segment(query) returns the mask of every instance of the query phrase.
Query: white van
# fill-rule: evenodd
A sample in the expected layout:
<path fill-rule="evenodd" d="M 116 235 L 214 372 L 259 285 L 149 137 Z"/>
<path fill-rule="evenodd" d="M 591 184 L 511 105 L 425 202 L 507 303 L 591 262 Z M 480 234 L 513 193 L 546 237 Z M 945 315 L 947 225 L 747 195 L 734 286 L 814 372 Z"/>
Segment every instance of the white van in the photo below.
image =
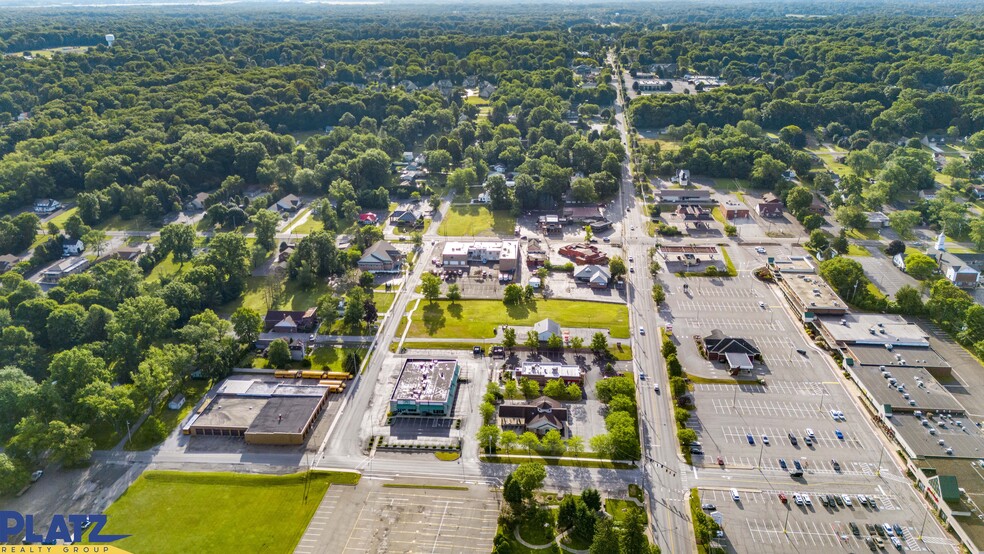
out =
<path fill-rule="evenodd" d="M 735 502 L 739 502 L 740 501 L 740 497 L 738 492 L 737 489 L 733 488 L 731 490 L 731 494 L 732 498 Z"/>

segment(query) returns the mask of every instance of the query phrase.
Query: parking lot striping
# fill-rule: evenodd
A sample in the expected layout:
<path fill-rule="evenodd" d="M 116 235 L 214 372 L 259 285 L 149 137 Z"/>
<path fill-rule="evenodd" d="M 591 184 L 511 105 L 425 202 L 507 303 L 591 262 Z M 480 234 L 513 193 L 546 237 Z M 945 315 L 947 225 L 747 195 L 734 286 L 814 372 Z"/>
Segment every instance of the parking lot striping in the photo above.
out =
<path fill-rule="evenodd" d="M 812 396 L 818 396 L 826 393 L 826 386 L 823 382 L 769 381 L 768 385 L 750 384 L 741 384 L 737 385 L 713 383 L 707 384 L 695 384 L 695 390 L 699 392 L 722 392 L 733 393 L 737 387 L 739 396 L 743 394 L 765 395 L 772 394 L 787 396 L 791 395 Z"/>
<path fill-rule="evenodd" d="M 700 323 L 708 328 L 720 328 L 730 330 L 736 329 L 742 330 L 782 331 L 783 327 L 778 322 L 759 321 L 737 318 L 710 318 L 700 317 Z"/>

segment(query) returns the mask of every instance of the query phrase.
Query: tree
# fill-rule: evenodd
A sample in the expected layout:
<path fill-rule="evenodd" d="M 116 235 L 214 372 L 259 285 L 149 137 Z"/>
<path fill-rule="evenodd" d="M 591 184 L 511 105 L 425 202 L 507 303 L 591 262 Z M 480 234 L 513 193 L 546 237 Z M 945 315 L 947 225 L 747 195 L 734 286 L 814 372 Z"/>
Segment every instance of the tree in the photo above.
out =
<path fill-rule="evenodd" d="M 487 425 L 491 424 L 494 420 L 496 410 L 495 406 L 491 403 L 486 401 L 487 402 L 482 402 L 479 406 L 479 410 L 482 417 L 482 421 Z"/>
<path fill-rule="evenodd" d="M 671 377 L 669 380 L 670 389 L 671 393 L 675 398 L 679 398 L 685 395 L 687 391 L 686 383 L 682 377 Z"/>
<path fill-rule="evenodd" d="M 844 205 L 836 209 L 835 214 L 835 219 L 842 225 L 847 228 L 860 230 L 867 226 L 867 217 L 861 208 L 857 206 Z"/>
<path fill-rule="evenodd" d="M 628 272 L 624 260 L 619 256 L 613 256 L 609 262 L 609 272 L 612 280 L 616 280 L 624 275 Z"/>
<path fill-rule="evenodd" d="M 105 361 L 84 347 L 77 347 L 57 354 L 53 357 L 48 369 L 50 375 L 49 380 L 53 385 L 54 389 L 63 401 L 70 403 L 76 399 L 79 392 L 89 383 L 95 381 L 111 382 L 113 373 L 107 368 Z"/>
<path fill-rule="evenodd" d="M 562 399 L 566 397 L 566 387 L 564 381 L 559 378 L 547 382 L 543 389 L 543 394 L 551 398 L 558 399 Z"/>
<path fill-rule="evenodd" d="M 608 344 L 606 335 L 601 332 L 597 332 L 593 334 L 592 339 L 590 345 L 591 350 L 596 353 L 607 352 L 608 348 Z"/>
<path fill-rule="evenodd" d="M 524 498 L 522 487 L 518 480 L 513 479 L 512 474 L 509 474 L 503 482 L 503 498 L 508 502 L 515 513 L 520 513 L 522 510 Z"/>
<path fill-rule="evenodd" d="M 583 229 L 584 229 L 585 235 L 585 241 L 589 242 L 592 240 L 593 236 L 593 231 L 590 225 L 585 225 Z"/>
<path fill-rule="evenodd" d="M 104 248 L 108 240 L 108 234 L 104 231 L 97 229 L 91 229 L 81 237 L 85 245 L 87 250 L 94 252 L 97 256 L 101 256 Z"/>
<path fill-rule="evenodd" d="M 523 378 L 520 382 L 520 388 L 525 398 L 532 399 L 541 395 L 541 389 L 539 383 L 531 379 Z"/>
<path fill-rule="evenodd" d="M 550 453 L 558 455 L 563 453 L 565 445 L 559 431 L 555 429 L 552 429 L 546 433 L 545 433 L 541 441 L 541 445 L 543 449 Z"/>
<path fill-rule="evenodd" d="M 905 252 L 906 247 L 904 242 L 900 240 L 896 239 L 891 241 L 885 249 L 885 253 L 889 256 L 894 256 L 901 253 Z"/>
<path fill-rule="evenodd" d="M 46 320 L 46 332 L 49 344 L 52 348 L 60 350 L 70 348 L 76 345 L 83 337 L 86 312 L 79 304 L 66 304 L 57 307 L 49 314 Z"/>
<path fill-rule="evenodd" d="M 618 395 L 622 395 L 631 398 L 635 398 L 635 385 L 630 375 L 607 378 L 599 381 L 595 386 L 598 399 L 605 403 L 609 402 Z"/>
<path fill-rule="evenodd" d="M 846 164 L 858 177 L 866 177 L 874 173 L 877 169 L 879 165 L 879 159 L 873 154 L 866 150 L 856 150 L 851 152 L 847 155 Z"/>
<path fill-rule="evenodd" d="M 278 369 L 283 369 L 291 362 L 291 355 L 289 346 L 284 339 L 276 339 L 269 344 L 267 352 L 267 358 L 271 366 Z"/>
<path fill-rule="evenodd" d="M 696 432 L 692 429 L 687 428 L 683 428 L 678 430 L 677 434 L 679 442 L 684 445 L 688 445 L 697 442 L 698 438 Z"/>
<path fill-rule="evenodd" d="M 754 161 L 751 176 L 751 180 L 758 186 L 764 188 L 772 188 L 783 180 L 783 174 L 786 170 L 788 165 L 768 154 L 763 154 Z"/>
<path fill-rule="evenodd" d="M 476 439 L 480 447 L 486 449 L 487 454 L 491 454 L 500 439 L 500 428 L 496 425 L 488 424 L 482 426 L 476 435 Z"/>
<path fill-rule="evenodd" d="M 802 224 L 807 231 L 811 231 L 819 229 L 826 223 L 823 217 L 819 215 L 813 213 L 805 215 L 802 219 Z"/>
<path fill-rule="evenodd" d="M 572 455 L 576 456 L 584 451 L 584 441 L 582 437 L 574 435 L 567 439 L 566 445 L 567 449 Z"/>
<path fill-rule="evenodd" d="M 194 244 L 196 238 L 194 228 L 190 226 L 181 224 L 170 224 L 165 226 L 161 229 L 159 246 L 162 257 L 167 255 L 167 253 L 171 253 L 175 262 L 183 263 L 192 259 Z"/>
<path fill-rule="evenodd" d="M 37 382 L 20 369 L 13 366 L 0 367 L 0 441 L 4 441 L 13 434 L 16 424 L 31 411 L 38 397 L 40 387 Z"/>
<path fill-rule="evenodd" d="M 584 338 L 577 336 L 570 338 L 570 345 L 573 350 L 577 351 L 583 348 L 584 344 Z"/>
<path fill-rule="evenodd" d="M 984 218 L 976 218 L 969 223 L 969 239 L 974 243 L 978 250 L 984 250 Z"/>
<path fill-rule="evenodd" d="M 778 134 L 780 141 L 785 143 L 794 148 L 802 148 L 806 146 L 806 136 L 802 129 L 795 125 L 789 125 L 780 129 Z"/>
<path fill-rule="evenodd" d="M 622 554 L 649 554 L 650 551 L 648 539 L 645 534 L 646 526 L 646 517 L 640 508 L 630 507 L 626 515 L 623 520 L 622 528 L 619 539 Z"/>
<path fill-rule="evenodd" d="M 510 399 L 518 399 L 522 397 L 519 387 L 516 381 L 510 379 L 505 383 L 504 390 L 504 397 Z"/>
<path fill-rule="evenodd" d="M 853 303 L 856 297 L 860 298 L 868 294 L 867 289 L 868 280 L 859 262 L 842 256 L 820 262 L 819 271 L 820 276 L 825 279 L 841 298 Z"/>
<path fill-rule="evenodd" d="M 571 383 L 566 386 L 565 393 L 566 399 L 570 401 L 579 401 L 582 399 L 583 393 L 582 389 L 575 383 Z"/>
<path fill-rule="evenodd" d="M 50 446 L 49 454 L 52 461 L 63 464 L 68 467 L 76 467 L 87 463 L 90 459 L 95 445 L 93 440 L 85 435 L 86 428 L 81 425 L 68 424 L 58 420 L 53 420 L 48 425 L 46 440 Z"/>
<path fill-rule="evenodd" d="M 0 453 L 0 496 L 5 496 L 16 492 L 28 483 L 29 473 L 26 468 L 16 463 L 6 453 Z"/>
<path fill-rule="evenodd" d="M 245 287 L 246 280 L 250 273 L 251 258 L 245 237 L 241 234 L 236 232 L 215 234 L 208 243 L 208 250 L 204 256 L 204 262 L 215 267 L 219 276 L 219 287 L 224 300 L 230 300 L 239 296 Z M 303 240 L 311 239 L 310 235 Z"/>
<path fill-rule="evenodd" d="M 517 342 L 516 337 L 516 329 L 509 327 L 505 327 L 503 330 L 503 347 L 507 349 L 512 349 L 516 346 Z"/>
<path fill-rule="evenodd" d="M 812 192 L 806 187 L 802 186 L 796 186 L 789 191 L 786 198 L 786 205 L 789 212 L 798 218 L 808 209 L 814 200 Z"/>
<path fill-rule="evenodd" d="M 346 297 L 345 310 L 343 316 L 343 324 L 351 329 L 355 329 L 360 328 L 366 314 L 365 305 L 365 300 L 367 296 L 363 290 L 359 288 L 352 288 Z"/>
<path fill-rule="evenodd" d="M 338 318 L 338 310 L 339 298 L 331 293 L 326 293 L 317 299 L 316 306 L 316 314 L 321 323 L 322 328 L 325 328 L 329 334 L 334 323 Z"/>
<path fill-rule="evenodd" d="M 904 240 L 911 240 L 913 237 L 912 229 L 922 222 L 922 216 L 918 211 L 912 210 L 897 210 L 899 211 L 890 212 L 888 216 L 890 228 L 894 231 Z"/>
<path fill-rule="evenodd" d="M 822 253 L 826 251 L 830 246 L 830 242 L 827 233 L 819 229 L 811 231 L 809 240 L 806 242 L 805 246 L 817 252 Z"/>
<path fill-rule="evenodd" d="M 834 249 L 837 253 L 842 255 L 846 254 L 849 250 L 849 244 L 847 238 L 845 229 L 842 228 L 838 234 L 830 243 L 830 247 Z"/>
<path fill-rule="evenodd" d="M 268 251 L 274 248 L 277 225 L 280 219 L 276 213 L 267 209 L 260 209 L 250 219 L 254 226 L 254 230 L 256 237 L 256 244 Z"/>
<path fill-rule="evenodd" d="M 363 315 L 362 319 L 368 326 L 372 326 L 378 319 L 378 311 L 375 302 L 370 294 L 366 294 L 363 303 Z"/>
<path fill-rule="evenodd" d="M 924 310 L 924 306 L 921 293 L 913 287 L 908 285 L 904 285 L 895 293 L 895 308 L 899 313 L 907 315 L 918 315 L 922 314 Z"/>
<path fill-rule="evenodd" d="M 515 432 L 510 430 L 506 430 L 501 433 L 498 440 L 500 445 L 504 450 L 508 452 L 518 441 L 518 437 Z"/>
<path fill-rule="evenodd" d="M 620 545 L 619 538 L 613 518 L 599 518 L 595 526 L 595 531 L 593 540 L 589 549 L 589 554 L 616 554 L 620 553 Z"/>
<path fill-rule="evenodd" d="M 534 331 L 529 331 L 526 339 L 524 345 L 528 348 L 532 350 L 536 350 L 540 347 L 540 342 L 538 334 Z"/>
<path fill-rule="evenodd" d="M 555 351 L 563 349 L 563 339 L 559 336 L 553 333 L 548 337 L 547 344 L 547 348 Z"/>
<path fill-rule="evenodd" d="M 520 446 L 526 448 L 529 454 L 531 454 L 532 450 L 538 448 L 540 445 L 540 441 L 536 434 L 530 431 L 526 431 L 519 437 L 518 442 Z"/>
<path fill-rule="evenodd" d="M 572 494 L 566 494 L 559 504 L 557 519 L 557 524 L 560 529 L 565 530 L 572 528 L 576 519 L 578 504 L 584 504 L 582 499 Z"/>
<path fill-rule="evenodd" d="M 545 467 L 541 463 L 533 462 L 527 462 L 519 465 L 511 474 L 512 479 L 520 484 L 524 498 L 532 498 L 535 491 L 541 488 L 546 477 Z M 529 434 L 536 438 L 533 433 L 528 432 L 523 435 Z"/>
<path fill-rule="evenodd" d="M 137 371 L 132 374 L 134 387 L 147 398 L 148 404 L 152 411 L 156 412 L 159 406 L 157 402 L 158 398 L 167 391 L 180 379 L 189 373 L 192 367 L 194 358 L 194 349 L 188 345 L 180 345 L 168 344 L 161 348 L 151 347 L 146 357 L 139 365 Z"/>
<path fill-rule="evenodd" d="M 594 511 L 600 511 L 602 506 L 600 493 L 595 488 L 587 488 L 582 491 L 580 496 L 586 507 Z"/>
<path fill-rule="evenodd" d="M 448 290 L 446 296 L 449 301 L 453 304 L 457 301 L 461 299 L 462 296 L 460 288 L 458 284 L 454 283 L 454 284 L 449 285 Z"/>
<path fill-rule="evenodd" d="M 918 280 L 926 280 L 936 272 L 937 266 L 936 261 L 932 258 L 920 252 L 914 252 L 906 256 L 905 261 L 905 270 L 909 275 Z"/>
<path fill-rule="evenodd" d="M 263 318 L 257 311 L 241 305 L 231 316 L 231 321 L 234 330 L 241 344 L 253 344 L 258 338 L 263 326 Z"/>
<path fill-rule="evenodd" d="M 509 305 L 517 305 L 523 302 L 524 294 L 523 289 L 519 284 L 511 283 L 504 288 L 503 299 L 504 304 Z"/>
<path fill-rule="evenodd" d="M 478 176 L 473 168 L 467 167 L 469 168 L 461 168 L 453 170 L 449 175 L 447 179 L 448 185 L 458 193 L 463 193 L 467 188 L 478 185 Z"/>
<path fill-rule="evenodd" d="M 440 278 L 433 274 L 429 273 L 424 273 L 421 280 L 422 284 L 422 293 L 427 300 L 432 304 L 440 297 L 441 291 L 441 282 Z"/>

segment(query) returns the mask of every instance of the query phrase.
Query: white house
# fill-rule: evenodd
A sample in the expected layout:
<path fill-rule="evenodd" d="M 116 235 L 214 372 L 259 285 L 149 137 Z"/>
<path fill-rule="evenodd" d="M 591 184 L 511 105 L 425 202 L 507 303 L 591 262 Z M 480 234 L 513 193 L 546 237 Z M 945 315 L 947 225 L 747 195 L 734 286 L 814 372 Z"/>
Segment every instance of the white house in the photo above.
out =
<path fill-rule="evenodd" d="M 66 241 L 63 245 L 63 257 L 76 256 L 80 254 L 84 251 L 84 244 L 82 240 L 77 240 L 75 241 Z"/>
<path fill-rule="evenodd" d="M 36 201 L 34 205 L 34 212 L 37 214 L 44 214 L 42 215 L 50 214 L 62 208 L 62 204 L 56 200 L 48 198 L 49 199 L 41 199 Z"/>

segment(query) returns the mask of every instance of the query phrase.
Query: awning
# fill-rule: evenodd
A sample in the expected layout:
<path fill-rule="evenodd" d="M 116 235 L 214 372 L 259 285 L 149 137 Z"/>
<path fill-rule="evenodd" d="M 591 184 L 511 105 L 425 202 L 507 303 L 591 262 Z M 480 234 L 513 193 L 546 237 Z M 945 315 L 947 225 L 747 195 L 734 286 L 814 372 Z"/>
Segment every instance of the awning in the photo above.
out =
<path fill-rule="evenodd" d="M 752 370 L 754 366 L 751 357 L 743 353 L 726 353 L 726 360 L 731 370 L 732 369 L 739 369 Z"/>

